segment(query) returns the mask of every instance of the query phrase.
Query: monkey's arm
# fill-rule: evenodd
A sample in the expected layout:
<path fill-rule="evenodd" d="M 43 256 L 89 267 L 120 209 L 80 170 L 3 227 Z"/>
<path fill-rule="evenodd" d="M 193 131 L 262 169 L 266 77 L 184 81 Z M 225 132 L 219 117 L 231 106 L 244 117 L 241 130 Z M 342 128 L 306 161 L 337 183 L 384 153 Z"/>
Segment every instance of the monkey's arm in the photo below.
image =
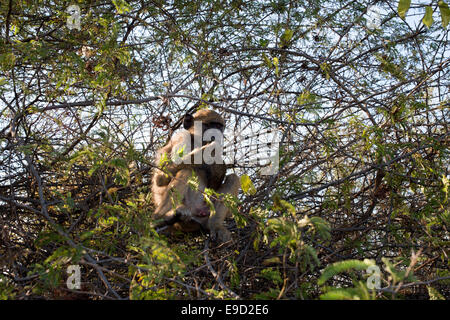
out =
<path fill-rule="evenodd" d="M 183 200 L 189 187 L 188 185 L 188 181 L 192 174 L 192 171 L 188 170 L 179 170 L 167 186 L 159 188 L 159 192 L 162 196 L 160 197 L 160 201 L 156 204 L 157 206 L 154 212 L 154 216 L 158 219 L 164 218 L 167 221 L 171 219 L 176 213 L 172 208 L 177 206 L 184 201 Z"/>
<path fill-rule="evenodd" d="M 156 185 L 160 187 L 165 186 L 169 184 L 172 177 L 171 177 L 175 172 L 171 173 L 173 172 L 169 169 L 169 170 L 165 169 L 167 168 L 167 164 L 165 163 L 161 163 L 162 159 L 172 152 L 172 144 L 170 141 L 167 145 L 157 151 L 155 162 L 155 166 L 157 169 L 154 174 L 154 183 L 156 183 Z"/>
<path fill-rule="evenodd" d="M 212 151 L 217 149 L 221 152 L 220 146 L 214 141 L 203 146 L 196 148 L 192 151 L 184 155 L 179 156 L 182 151 L 189 144 L 186 144 L 184 139 L 179 138 L 174 140 L 174 144 L 171 143 L 160 150 L 157 158 L 159 167 L 162 171 L 158 173 L 155 179 L 156 183 L 160 186 L 168 185 L 176 173 L 181 170 L 188 169 L 200 169 L 205 167 L 204 159 L 204 152 L 207 151 L 207 154 L 211 154 Z M 166 152 L 168 161 L 161 165 L 160 160 L 163 156 Z M 219 165 L 223 164 L 222 158 L 219 156 L 218 158 L 220 161 Z M 196 159 L 200 159 L 197 164 Z"/>
<path fill-rule="evenodd" d="M 173 178 L 176 173 L 181 169 L 175 166 L 171 160 L 178 149 L 182 147 L 183 143 L 187 138 L 186 133 L 182 132 L 179 132 L 174 135 L 166 145 L 157 151 L 155 159 L 155 165 L 157 169 L 154 175 L 154 180 L 157 186 L 162 187 L 168 185 Z"/>
<path fill-rule="evenodd" d="M 222 151 L 221 146 L 215 140 L 203 146 L 198 147 L 186 154 L 182 154 L 180 158 L 179 149 L 180 151 L 183 147 L 174 146 L 172 150 L 172 161 L 170 165 L 174 168 L 181 169 L 191 168 L 193 169 L 198 168 L 202 168 L 206 164 L 213 164 L 213 160 L 217 160 L 218 164 L 222 164 L 223 162 L 222 158 L 220 153 L 217 158 L 212 156 L 213 151 Z M 207 162 L 204 161 L 207 160 Z"/>

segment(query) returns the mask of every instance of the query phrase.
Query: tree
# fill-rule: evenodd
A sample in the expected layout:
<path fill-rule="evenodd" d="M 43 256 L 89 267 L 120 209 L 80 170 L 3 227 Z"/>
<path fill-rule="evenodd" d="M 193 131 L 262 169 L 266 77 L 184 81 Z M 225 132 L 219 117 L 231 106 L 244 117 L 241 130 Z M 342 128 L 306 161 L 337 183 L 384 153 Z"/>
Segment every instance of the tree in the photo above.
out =
<path fill-rule="evenodd" d="M 234 0 L 225 1 L 97 0 L 22 0 L 1 2 L 0 15 L 3 24 L 0 52 L 0 253 L 1 257 L 0 296 L 25 298 L 30 288 L 33 296 L 49 298 L 188 298 L 194 296 L 213 298 L 342 298 L 449 297 L 442 289 L 448 282 L 449 94 L 448 7 L 443 0 L 425 4 L 402 1 L 350 1 Z M 232 204 L 236 220 L 229 223 L 237 242 L 221 248 L 211 247 L 205 236 L 182 235 L 182 241 L 164 238 L 152 229 L 149 178 L 153 153 L 165 140 L 171 127 L 188 109 L 209 107 L 226 113 L 231 136 L 243 131 L 247 139 L 229 141 L 244 153 L 238 155 L 232 169 L 243 177 L 239 206 Z M 268 129 L 280 132 L 278 171 L 272 175 L 260 175 L 258 163 L 246 163 L 252 146 L 261 144 L 258 134 Z M 80 264 L 83 281 L 80 289 L 67 289 L 67 266 Z M 371 291 L 365 280 L 369 266 L 379 266 L 381 286 Z"/>

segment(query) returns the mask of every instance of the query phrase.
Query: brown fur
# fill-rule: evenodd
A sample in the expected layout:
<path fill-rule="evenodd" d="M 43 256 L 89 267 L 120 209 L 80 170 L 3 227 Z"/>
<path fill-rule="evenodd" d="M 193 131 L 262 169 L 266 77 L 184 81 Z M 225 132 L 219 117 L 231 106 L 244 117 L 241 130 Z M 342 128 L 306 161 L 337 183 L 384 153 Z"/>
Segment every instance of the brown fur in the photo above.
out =
<path fill-rule="evenodd" d="M 230 232 L 223 226 L 224 219 L 232 215 L 221 199 L 213 200 L 215 212 L 211 213 L 204 199 L 203 192 L 206 188 L 210 188 L 221 194 L 230 194 L 237 196 L 240 184 L 239 179 L 234 173 L 225 177 L 226 167 L 222 162 L 210 164 L 192 164 L 195 154 L 213 150 L 217 145 L 217 140 L 196 148 L 191 152 L 183 157 L 183 159 L 191 157 L 191 164 L 170 162 L 165 166 L 164 171 L 156 168 L 153 176 L 152 187 L 153 198 L 155 206 L 154 217 L 168 221 L 179 215 L 178 221 L 169 227 L 171 231 L 176 230 L 187 232 L 196 231 L 202 228 L 209 230 L 212 237 L 217 239 L 221 242 L 231 240 Z M 194 137 L 200 133 L 203 137 L 203 132 L 194 132 L 194 128 L 189 126 L 184 130 L 174 135 L 168 143 L 157 152 L 155 165 L 159 167 L 161 159 L 165 153 L 170 157 L 180 148 L 190 140 L 192 142 Z M 225 124 L 223 118 L 215 112 L 210 110 L 201 110 L 193 115 L 193 120 L 202 122 L 204 128 L 213 123 Z M 196 191 L 187 184 L 193 173 L 198 177 L 198 188 Z"/>

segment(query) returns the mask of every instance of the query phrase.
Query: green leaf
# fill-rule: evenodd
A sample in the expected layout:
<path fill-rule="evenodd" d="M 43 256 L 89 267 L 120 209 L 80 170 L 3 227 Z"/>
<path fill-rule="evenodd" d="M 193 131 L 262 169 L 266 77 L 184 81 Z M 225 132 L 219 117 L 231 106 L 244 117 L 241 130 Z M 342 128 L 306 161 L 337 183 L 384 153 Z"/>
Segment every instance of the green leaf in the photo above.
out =
<path fill-rule="evenodd" d="M 267 56 L 264 52 L 262 55 L 265 65 L 269 68 L 272 68 L 272 62 Z"/>
<path fill-rule="evenodd" d="M 384 268 L 390 275 L 390 277 L 394 283 L 397 283 L 403 281 L 416 281 L 416 279 L 411 271 L 408 275 L 406 271 L 407 270 L 401 270 L 395 267 L 395 265 L 388 260 L 389 259 L 383 257 L 381 260 L 385 264 L 385 268 Z"/>
<path fill-rule="evenodd" d="M 326 300 L 375 300 L 376 296 L 374 291 L 369 292 L 367 287 L 364 282 L 359 281 L 355 283 L 355 288 L 324 288 L 327 292 L 321 295 L 319 299 Z"/>
<path fill-rule="evenodd" d="M 273 62 L 274 67 L 275 65 L 275 73 L 278 78 L 279 74 L 279 59 L 276 57 L 274 57 L 272 62 Z"/>
<path fill-rule="evenodd" d="M 430 286 L 427 286 L 428 291 L 430 299 L 431 300 L 445 300 L 445 297 L 436 289 Z"/>
<path fill-rule="evenodd" d="M 253 195 L 256 193 L 256 190 L 249 176 L 245 174 L 241 176 L 241 187 L 244 193 L 248 194 Z"/>
<path fill-rule="evenodd" d="M 118 13 L 121 14 L 126 13 L 124 12 L 129 12 L 131 8 L 129 4 L 124 0 L 112 0 L 112 1 L 115 6 Z"/>
<path fill-rule="evenodd" d="M 269 44 L 269 41 L 266 39 L 260 39 L 260 46 L 264 48 L 268 46 L 267 45 Z"/>
<path fill-rule="evenodd" d="M 210 210 L 211 214 L 215 213 L 215 208 L 214 204 L 211 199 L 209 195 L 205 194 L 204 193 L 204 200 Z M 207 187 L 205 190 L 205 193 L 208 189 Z"/>
<path fill-rule="evenodd" d="M 450 19 L 450 10 L 448 6 L 448 4 L 441 0 L 441 1 L 438 2 L 439 9 L 440 9 L 442 24 L 442 25 L 445 29 L 449 23 Z"/>
<path fill-rule="evenodd" d="M 330 65 L 325 62 L 321 64 L 320 67 L 324 74 L 326 79 L 329 80 L 330 78 Z"/>
<path fill-rule="evenodd" d="M 127 163 L 125 159 L 121 158 L 115 158 L 111 160 L 110 159 L 109 165 L 110 167 L 117 168 L 122 168 L 126 169 L 127 167 Z"/>
<path fill-rule="evenodd" d="M 342 272 L 348 271 L 353 269 L 358 270 L 366 270 L 370 266 L 375 264 L 374 260 L 364 259 L 364 261 L 356 260 L 349 260 L 336 262 L 326 267 L 321 276 L 318 280 L 318 285 L 322 285 L 329 279 L 335 275 Z"/>
<path fill-rule="evenodd" d="M 402 19 L 405 19 L 406 14 L 410 7 L 411 1 L 412 0 L 400 0 L 398 6 L 398 13 Z"/>
<path fill-rule="evenodd" d="M 328 222 L 323 219 L 319 217 L 312 217 L 311 216 L 310 221 L 314 227 L 313 230 L 318 232 L 319 236 L 324 239 L 331 239 L 330 228 L 330 226 Z"/>
<path fill-rule="evenodd" d="M 293 36 L 293 30 L 287 29 L 286 29 L 284 33 L 281 37 L 281 44 L 283 47 L 288 45 Z"/>
<path fill-rule="evenodd" d="M 308 105 L 312 105 L 317 100 L 317 96 L 315 94 L 311 94 L 310 91 L 306 90 L 305 90 L 300 94 L 302 95 L 297 96 L 297 104 L 301 106 L 306 104 Z M 304 106 L 309 108 L 311 106 Z"/>
<path fill-rule="evenodd" d="M 352 288 L 340 288 L 342 289 L 337 289 L 331 290 L 321 295 L 320 298 L 322 300 L 353 300 L 358 299 L 358 292 L 356 289 Z"/>
<path fill-rule="evenodd" d="M 433 12 L 431 6 L 426 6 L 426 12 L 422 20 L 423 23 L 429 28 L 430 28 L 433 22 L 434 21 L 432 16 Z"/>
<path fill-rule="evenodd" d="M 283 200 L 277 195 L 275 195 L 273 199 L 274 199 L 274 201 L 273 210 L 282 212 L 286 211 L 291 213 L 291 215 L 295 217 L 296 211 L 295 206 L 294 206 L 287 201 Z"/>
<path fill-rule="evenodd" d="M 10 52 L 5 52 L 7 53 L 0 54 L 0 68 L 5 71 L 8 71 L 14 67 L 16 59 L 14 53 Z"/>
<path fill-rule="evenodd" d="M 262 263 L 263 265 L 276 264 L 280 264 L 281 262 L 281 261 L 279 257 L 273 257 L 265 259 Z"/>
<path fill-rule="evenodd" d="M 94 230 L 90 230 L 90 231 L 83 232 L 80 236 L 80 240 L 82 240 L 82 241 L 90 238 L 95 235 L 95 231 Z"/>
<path fill-rule="evenodd" d="M 277 270 L 273 270 L 273 268 L 266 268 L 261 271 L 261 276 L 268 280 L 272 281 L 275 284 L 279 284 L 283 283 L 283 280 L 279 271 Z"/>

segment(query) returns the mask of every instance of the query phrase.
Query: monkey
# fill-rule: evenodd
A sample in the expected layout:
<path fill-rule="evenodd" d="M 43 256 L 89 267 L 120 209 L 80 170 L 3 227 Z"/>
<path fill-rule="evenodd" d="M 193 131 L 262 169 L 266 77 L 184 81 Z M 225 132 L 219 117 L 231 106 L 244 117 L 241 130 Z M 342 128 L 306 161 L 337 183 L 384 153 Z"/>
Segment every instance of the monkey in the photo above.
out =
<path fill-rule="evenodd" d="M 183 126 L 185 130 L 181 131 L 174 135 L 164 147 L 157 151 L 155 166 L 162 166 L 163 171 L 156 172 L 154 176 L 154 183 L 159 186 L 163 186 L 167 185 L 176 172 L 182 169 L 186 169 L 194 166 L 198 169 L 200 168 L 209 172 L 208 179 L 211 188 L 215 189 L 219 187 L 224 178 L 226 169 L 221 158 L 222 147 L 223 141 L 213 142 L 217 137 L 221 137 L 225 126 L 224 119 L 217 113 L 211 110 L 202 109 L 193 115 L 189 114 L 184 115 Z M 204 164 L 203 159 L 204 152 L 208 150 L 208 155 L 215 152 L 217 148 L 217 155 L 216 162 L 211 164 Z M 190 150 L 194 143 L 196 148 L 181 159 L 178 157 L 178 153 L 184 148 Z M 202 135 L 209 130 L 214 130 L 212 136 L 209 140 Z M 201 128 L 195 128 L 194 121 L 201 122 Z M 195 163 L 199 156 L 200 162 Z M 170 161 L 175 159 L 179 161 Z M 164 163 L 160 162 L 165 159 Z"/>
<path fill-rule="evenodd" d="M 212 215 L 204 200 L 202 193 L 206 187 L 211 188 L 219 193 L 229 193 L 237 196 L 240 184 L 237 175 L 228 175 L 223 183 L 226 167 L 220 157 L 216 158 L 216 163 L 206 164 L 203 160 L 199 163 L 195 162 L 196 155 L 202 156 L 204 152 L 209 150 L 213 155 L 219 143 L 215 141 L 216 136 L 212 136 L 210 141 L 202 141 L 202 147 L 196 146 L 195 150 L 182 158 L 187 161 L 168 161 L 164 167 L 167 174 L 159 172 L 154 173 L 152 188 L 154 201 L 156 208 L 154 215 L 158 218 L 163 218 L 167 221 L 174 220 L 183 220 L 174 224 L 174 229 L 188 232 L 197 230 L 201 227 L 208 230 L 221 241 L 228 241 L 230 237 L 229 232 L 223 227 L 223 220 L 231 214 L 220 199 L 213 200 L 215 211 Z M 193 115 L 186 115 L 183 122 L 185 130 L 173 136 L 167 145 L 157 151 L 156 165 L 161 164 L 162 156 L 171 154 L 171 160 L 183 146 L 193 144 L 193 140 L 200 135 L 200 138 L 208 129 L 218 129 L 222 134 L 225 124 L 223 118 L 212 110 L 201 110 Z M 198 190 L 194 190 L 188 186 L 187 182 L 192 176 L 192 170 L 198 176 Z M 172 208 L 171 195 L 180 198 L 174 211 Z M 193 125 L 194 121 L 201 122 L 200 130 Z M 222 156 L 220 152 L 216 156 Z"/>
<path fill-rule="evenodd" d="M 223 162 L 222 155 L 223 140 L 221 141 L 223 131 L 225 127 L 225 121 L 219 114 L 211 110 L 202 109 L 193 114 L 186 114 L 183 120 L 184 129 L 172 136 L 168 143 L 156 152 L 155 166 L 159 168 L 154 171 L 152 185 L 152 192 L 155 209 L 153 216 L 157 219 L 163 219 L 165 224 L 169 226 L 170 231 L 192 232 L 201 229 L 208 230 L 213 240 L 224 242 L 231 240 L 231 234 L 223 224 L 225 218 L 230 217 L 231 213 L 223 202 L 223 197 L 211 200 L 214 208 L 210 208 L 205 200 L 204 194 L 205 188 L 209 188 L 220 194 L 230 194 L 237 197 L 240 185 L 239 177 L 234 174 L 226 175 L 226 166 Z M 188 181 L 195 176 L 199 187 L 195 189 L 189 186 Z M 191 145 L 194 145 L 194 150 L 189 153 Z"/>

